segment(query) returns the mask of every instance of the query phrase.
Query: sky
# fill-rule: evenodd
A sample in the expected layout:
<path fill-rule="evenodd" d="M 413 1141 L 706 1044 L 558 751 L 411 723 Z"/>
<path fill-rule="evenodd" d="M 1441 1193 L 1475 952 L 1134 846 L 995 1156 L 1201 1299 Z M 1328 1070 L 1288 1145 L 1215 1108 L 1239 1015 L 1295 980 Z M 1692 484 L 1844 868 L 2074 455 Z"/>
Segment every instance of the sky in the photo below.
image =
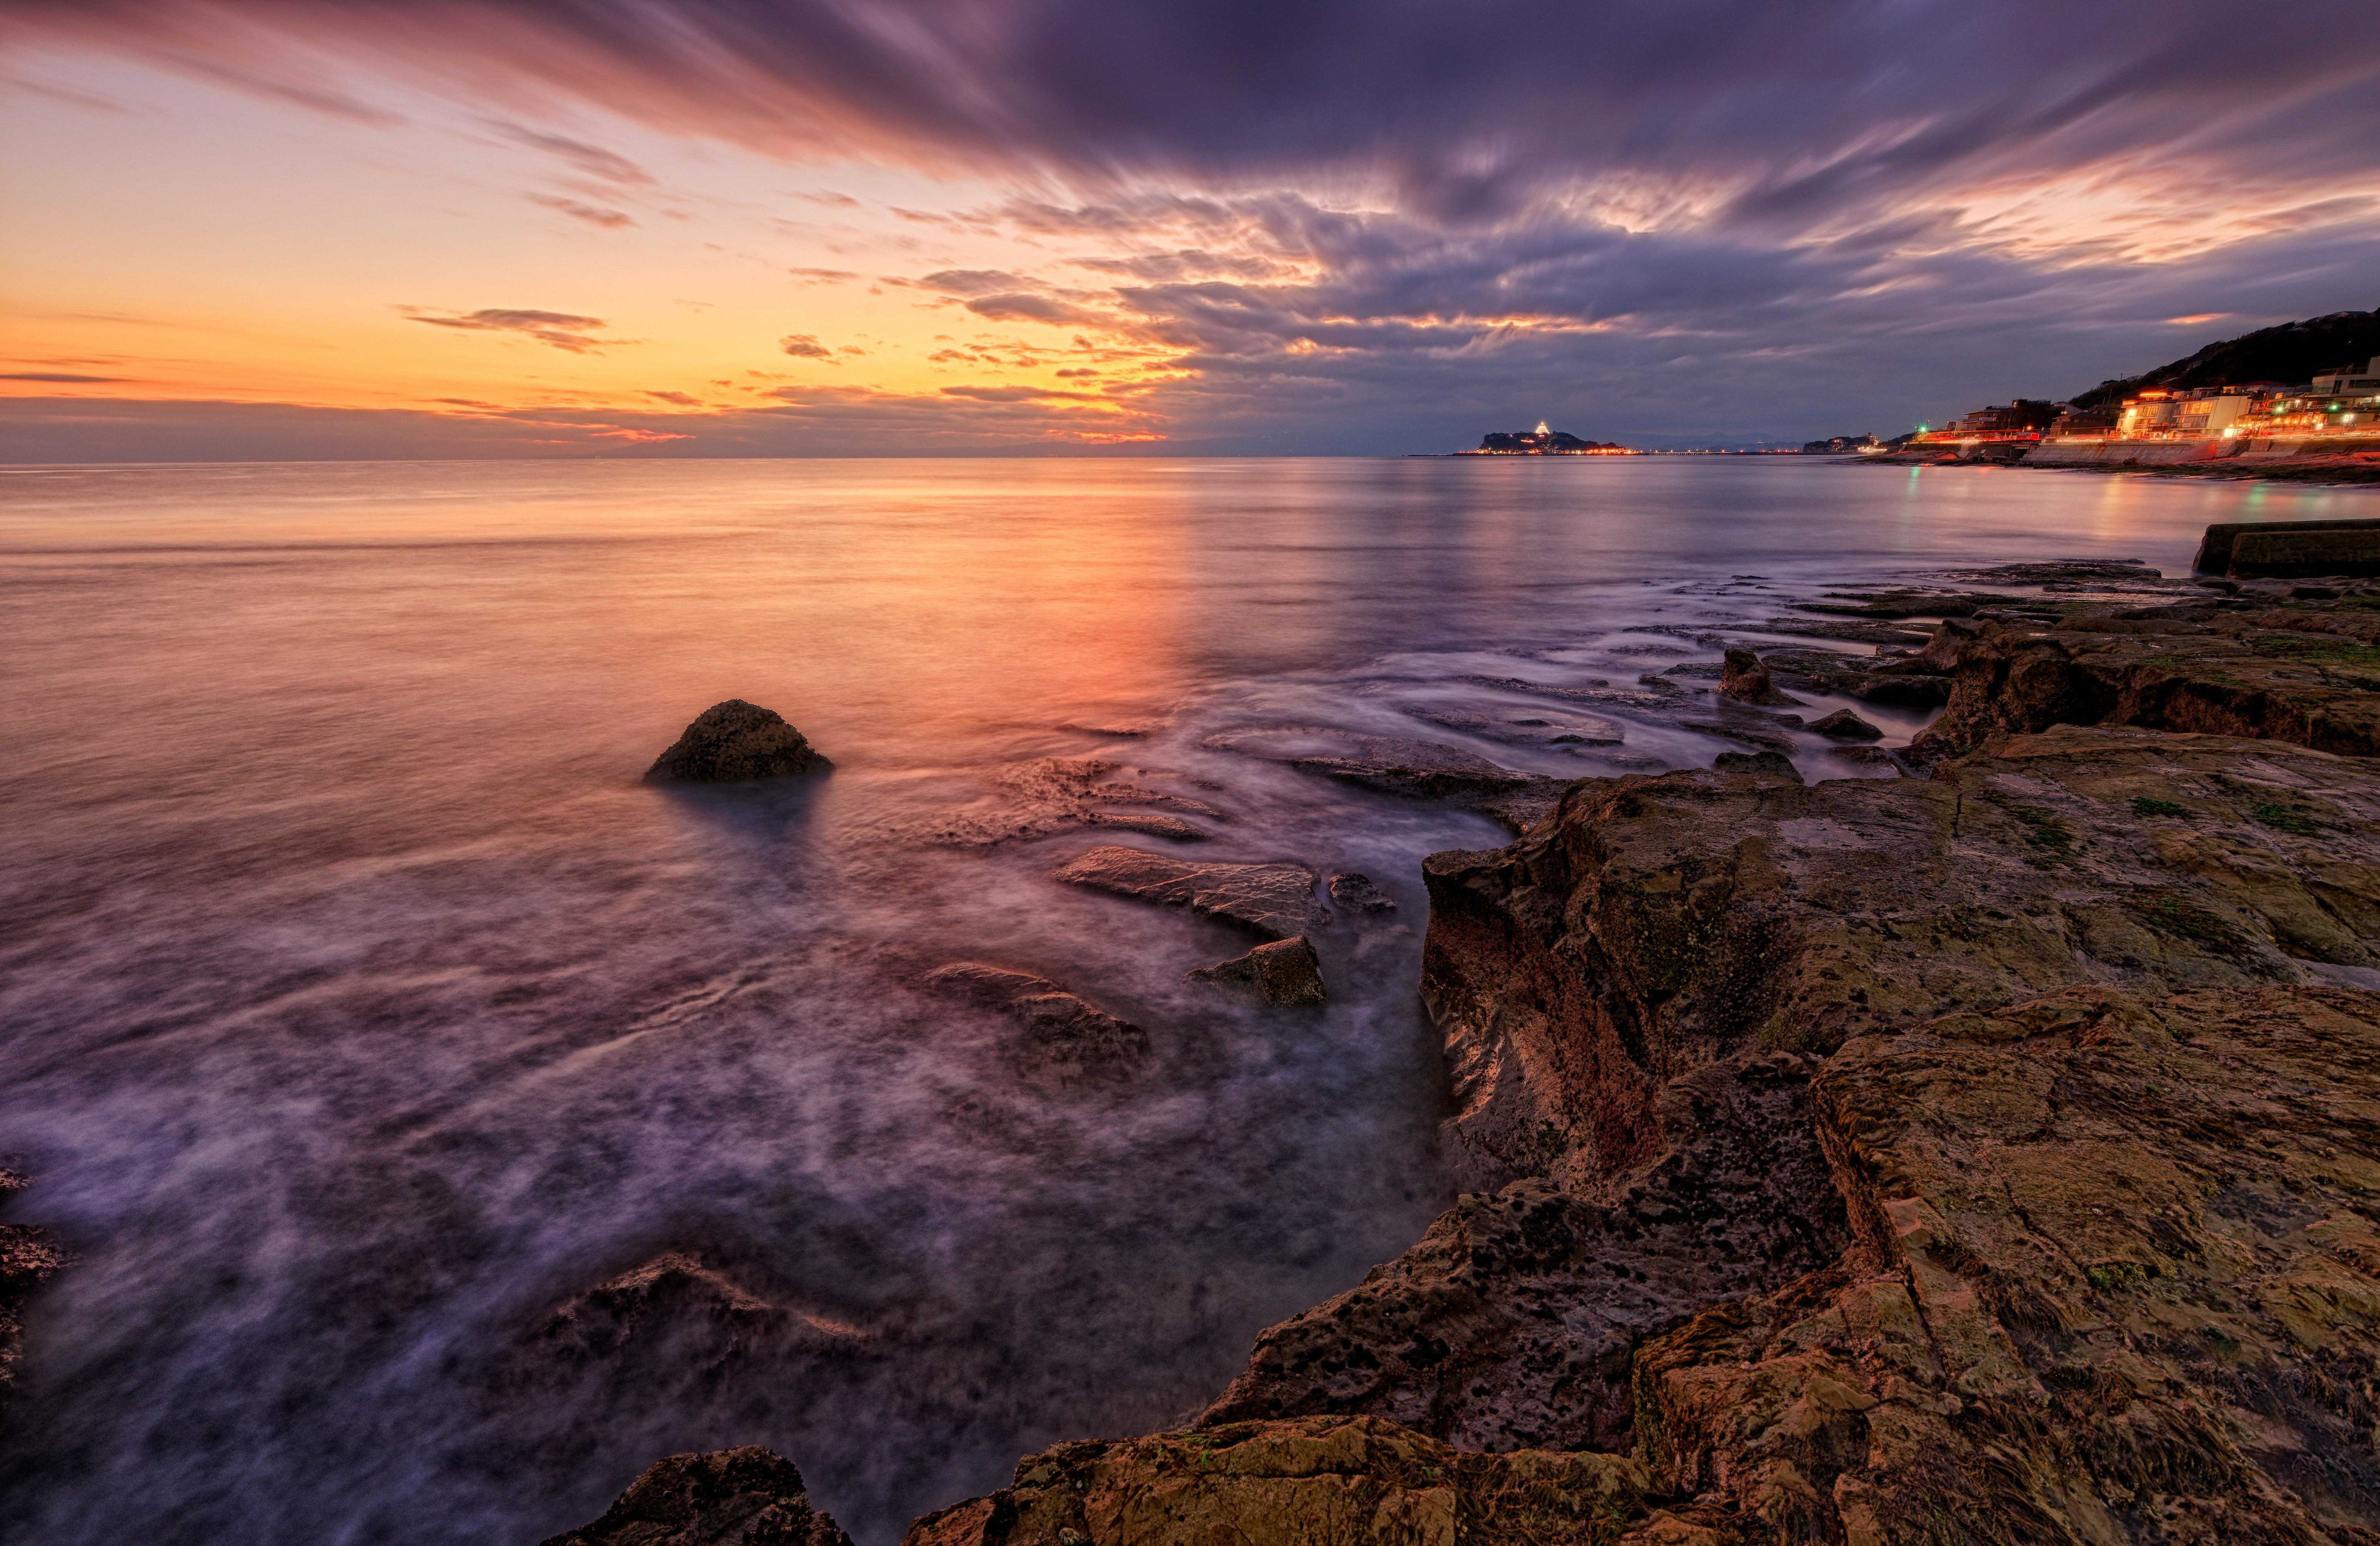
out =
<path fill-rule="evenodd" d="M 1451 451 L 1541 420 L 1588 438 L 1657 448 L 1893 432 L 2013 396 L 2060 397 L 2276 321 L 2380 305 L 2380 5 L 2319 0 L 2263 13 L 2201 0 L 6 0 L 0 29 L 0 452 L 9 462 L 568 456 L 1397 454 Z"/>

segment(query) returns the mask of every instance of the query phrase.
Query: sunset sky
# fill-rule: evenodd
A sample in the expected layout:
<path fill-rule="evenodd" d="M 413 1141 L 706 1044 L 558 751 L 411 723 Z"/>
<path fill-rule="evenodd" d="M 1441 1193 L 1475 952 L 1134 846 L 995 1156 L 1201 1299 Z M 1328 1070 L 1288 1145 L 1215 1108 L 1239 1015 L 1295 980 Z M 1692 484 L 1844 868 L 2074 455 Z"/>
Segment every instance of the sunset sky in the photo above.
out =
<path fill-rule="evenodd" d="M 1534 421 L 1649 447 L 1876 432 L 2019 395 L 2061 396 L 2276 320 L 2380 305 L 2380 5 L 2328 0 L 2265 14 L 2207 3 L 1693 0 L 1658 5 L 1175 0 L 11 0 L 0 147 L 6 460 L 631 454 L 1358 453 L 1451 450 Z"/>

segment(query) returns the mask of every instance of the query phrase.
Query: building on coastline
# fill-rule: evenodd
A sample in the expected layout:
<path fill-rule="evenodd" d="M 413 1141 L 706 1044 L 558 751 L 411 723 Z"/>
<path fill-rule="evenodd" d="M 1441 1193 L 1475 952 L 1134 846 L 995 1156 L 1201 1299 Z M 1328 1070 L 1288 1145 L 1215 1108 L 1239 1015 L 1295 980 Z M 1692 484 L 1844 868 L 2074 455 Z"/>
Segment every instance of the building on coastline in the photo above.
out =
<path fill-rule="evenodd" d="M 2070 415 L 2055 422 L 2031 462 L 2168 462 L 2246 456 L 2380 455 L 2380 358 L 2324 371 L 2304 385 L 2257 380 L 2180 390 L 2151 388 L 2123 398 L 2108 415 Z"/>
<path fill-rule="evenodd" d="M 1855 436 L 1838 436 L 1804 443 L 1802 447 L 1802 455 L 1840 455 L 1866 453 L 1881 444 L 1872 433 Z"/>
<path fill-rule="evenodd" d="M 1532 432 L 1488 432 L 1476 449 L 1457 454 L 1468 456 L 1507 455 L 1543 456 L 1633 455 L 1638 453 L 1617 444 L 1588 441 L 1564 432 L 1552 431 L 1542 420 Z"/>

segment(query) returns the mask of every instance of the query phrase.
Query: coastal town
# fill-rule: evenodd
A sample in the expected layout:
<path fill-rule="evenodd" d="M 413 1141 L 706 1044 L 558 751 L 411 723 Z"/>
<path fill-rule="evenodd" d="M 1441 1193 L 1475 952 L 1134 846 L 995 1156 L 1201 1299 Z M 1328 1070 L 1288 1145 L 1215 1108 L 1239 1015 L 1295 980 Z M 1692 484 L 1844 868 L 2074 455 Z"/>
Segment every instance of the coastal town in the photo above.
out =
<path fill-rule="evenodd" d="M 1900 456 L 1905 459 L 2023 459 L 2037 464 L 2104 462 L 2141 465 L 2235 457 L 2295 456 L 2316 454 L 2380 455 L 2380 357 L 2332 369 L 2307 383 L 2248 382 L 2183 389 L 2147 388 L 2105 407 L 2024 399 L 1984 407 L 1938 428 L 1925 426 L 1890 441 L 1844 437 L 1805 444 L 1804 452 Z"/>
<path fill-rule="evenodd" d="M 2207 346 L 2194 355 L 2139 376 L 2107 382 L 2065 402 L 2016 397 L 1884 441 L 1866 435 L 1807 442 L 1804 454 L 1845 455 L 1906 465 L 1965 461 L 2057 467 L 2140 468 L 2239 476 L 2300 476 L 2362 482 L 2380 479 L 2380 312 L 2342 312 L 2272 327 Z"/>
<path fill-rule="evenodd" d="M 1903 465 L 1954 463 L 2162 469 L 2176 472 L 2357 482 L 2380 481 L 2380 312 L 2349 311 L 2270 327 L 2207 346 L 2190 357 L 2134 377 L 2109 380 L 2068 400 L 2015 397 L 1883 440 L 1871 433 L 1833 436 L 1799 444 L 1650 449 L 1590 440 L 1538 423 L 1534 431 L 1489 433 L 1461 456 L 1824 456 Z M 2313 365 L 2345 356 L 2345 363 Z"/>

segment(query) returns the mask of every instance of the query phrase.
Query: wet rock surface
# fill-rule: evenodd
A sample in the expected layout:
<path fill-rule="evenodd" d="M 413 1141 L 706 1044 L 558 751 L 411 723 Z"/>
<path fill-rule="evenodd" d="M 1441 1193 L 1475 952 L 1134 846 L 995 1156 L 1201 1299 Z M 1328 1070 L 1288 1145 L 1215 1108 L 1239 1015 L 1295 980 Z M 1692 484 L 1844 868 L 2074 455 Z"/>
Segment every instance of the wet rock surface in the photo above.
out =
<path fill-rule="evenodd" d="M 1341 735 L 1336 749 L 1273 744 L 1257 753 L 1378 791 L 1495 810 L 1523 836 L 1505 847 L 1433 855 L 1422 992 L 1443 1035 L 1453 1101 L 1440 1146 L 1463 1196 L 1414 1247 L 1339 1296 L 1260 1334 L 1246 1368 L 1188 1433 L 1059 1445 L 1020 1462 L 1013 1486 L 919 1519 L 910 1542 L 1608 1541 L 1631 1546 L 1861 1546 L 1945 1541 L 2108 1546 L 2380 1542 L 2380 791 L 2362 733 L 2380 686 L 2380 596 L 2349 580 L 2207 590 L 2105 563 L 1973 571 L 1956 580 L 2045 589 L 2029 597 L 1919 585 L 1828 597 L 1803 636 L 1876 646 L 1877 655 L 1788 648 L 1718 665 L 1715 677 L 1950 712 L 1908 757 L 1879 744 L 1803 749 L 1919 777 L 1803 781 L 1779 749 L 1725 754 L 1717 769 L 1483 788 L 1428 783 L 1509 773 L 1456 748 Z M 1058 878 L 1236 922 L 1281 940 L 1225 967 L 1294 949 L 1326 914 L 1302 865 L 1212 865 L 1113 846 L 1080 856 Z M 1683 726 L 1744 743 L 1808 727 L 1692 687 L 1715 672 L 1694 662 L 1630 689 L 1473 677 L 1495 691 L 1717 717 Z M 1722 634 L 1650 627 L 1714 649 Z"/>
<path fill-rule="evenodd" d="M 1331 874 L 1328 883 L 1328 893 L 1332 903 L 1348 913 L 1376 913 L 1396 911 L 1396 904 L 1367 876 L 1359 872 L 1347 871 Z"/>
<path fill-rule="evenodd" d="M 961 847 L 987 847 L 1012 841 L 1028 841 L 1088 827 L 1135 831 L 1176 841 L 1204 841 L 1212 834 L 1185 817 L 1220 821 L 1223 814 L 1208 802 L 1138 781 L 1179 777 L 1163 770 L 1128 767 L 1111 761 L 1094 758 L 1043 757 L 1008 765 L 997 774 L 990 796 L 947 807 L 928 822 L 911 830 L 922 840 Z"/>
<path fill-rule="evenodd" d="M 1884 732 L 1876 726 L 1848 710 L 1839 710 L 1812 723 L 1809 727 L 1815 733 L 1837 739 L 1872 741 L 1881 739 Z"/>
<path fill-rule="evenodd" d="M 1777 688 L 1772 683 L 1768 667 L 1750 650 L 1730 647 L 1726 652 L 1718 690 L 1723 697 L 1739 702 L 1766 707 L 1801 707 L 1803 701 Z"/>
<path fill-rule="evenodd" d="M 1244 751 L 1380 792 L 1427 798 L 1504 794 L 1538 785 L 1560 782 L 1501 767 L 1475 753 L 1438 743 L 1334 732 L 1321 733 L 1334 745 L 1328 750 L 1305 751 L 1281 749 L 1278 742 L 1298 732 L 1267 729 L 1216 736 L 1208 743 L 1220 749 Z"/>
<path fill-rule="evenodd" d="M 2088 987 L 1852 1039 L 1816 1078 L 1818 1121 L 1860 1243 L 1840 1263 L 1757 1299 L 1717 1309 L 1640 1348 L 1634 1364 L 1641 1449 L 1664 1491 L 1725 1493 L 1749 1537 L 1892 1541 L 1937 1539 L 1941 1519 L 1964 1519 L 1972 1539 L 2016 1541 L 2369 1541 L 2380 1525 L 2380 1465 L 2371 1445 L 2380 1239 L 2374 1227 L 2374 1113 L 2380 1111 L 2380 994 L 2278 986 L 2147 996 Z"/>
<path fill-rule="evenodd" d="M 1093 849 L 1065 863 L 1054 872 L 1058 880 L 1123 896 L 1186 909 L 1196 914 L 1239 924 L 1272 939 L 1285 939 L 1328 924 L 1332 915 L 1315 900 L 1316 872 L 1298 863 L 1196 863 L 1115 845 Z"/>
<path fill-rule="evenodd" d="M 1329 1002 L 1327 988 L 1321 976 L 1318 958 L 1310 942 L 1302 936 L 1258 945 L 1242 956 L 1188 973 L 1189 979 L 1210 983 L 1281 1007 L 1319 1006 Z"/>
<path fill-rule="evenodd" d="M 2124 725 L 2269 738 L 2364 758 L 2380 750 L 2380 589 L 2355 586 L 2338 599 L 2220 598 L 2202 591 L 2188 604 L 2133 606 L 2095 602 L 2039 602 L 2004 610 L 1961 646 L 1946 711 L 1917 748 L 1923 756 L 1953 755 L 1996 733 L 2037 731 L 2057 724 Z"/>
<path fill-rule="evenodd" d="M 798 1469 L 765 1447 L 748 1446 L 723 1451 L 668 1456 L 641 1474 L 595 1523 L 548 1539 L 541 1546 L 851 1546 L 850 1540 L 831 1516 L 811 1508 Z"/>
<path fill-rule="evenodd" d="M 1632 1512 L 1643 1490 L 1641 1467 L 1624 1456 L 1528 1451 L 1495 1455 L 1461 1452 L 1392 1423 L 1366 1418 L 1313 1418 L 1292 1422 L 1226 1424 L 1131 1440 L 1063 1443 L 1020 1461 L 1013 1486 L 920 1518 L 905 1537 L 905 1546 L 1123 1546 L 1392 1542 L 1422 1546 L 1508 1546 L 1607 1538 L 1597 1532 Z"/>
<path fill-rule="evenodd" d="M 689 724 L 677 741 L 663 752 L 644 776 L 648 782 L 695 784 L 746 782 L 788 776 L 829 768 L 832 765 L 778 713 L 738 699 L 713 705 Z"/>
<path fill-rule="evenodd" d="M 984 1007 L 1001 1011 L 1024 1033 L 1009 1060 L 1025 1075 L 1050 1077 L 1062 1082 L 1099 1082 L 1128 1077 L 1144 1067 L 1150 1054 L 1149 1035 L 1142 1029 L 1099 1008 L 1052 980 L 1029 973 L 978 963 L 959 963 L 937 969 L 927 977 L 928 985 Z"/>

